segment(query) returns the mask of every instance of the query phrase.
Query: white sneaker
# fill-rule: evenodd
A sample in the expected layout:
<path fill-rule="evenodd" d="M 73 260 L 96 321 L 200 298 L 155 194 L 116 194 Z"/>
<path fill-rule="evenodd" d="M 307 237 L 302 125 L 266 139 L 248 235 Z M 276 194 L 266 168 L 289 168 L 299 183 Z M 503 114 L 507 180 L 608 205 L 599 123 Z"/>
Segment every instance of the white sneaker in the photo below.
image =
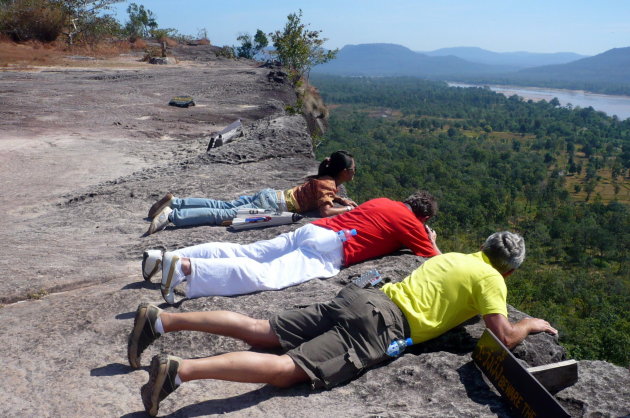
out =
<path fill-rule="evenodd" d="M 156 232 L 164 229 L 168 226 L 170 222 L 169 217 L 170 213 L 174 210 L 167 206 L 153 219 L 149 228 L 146 235 L 150 235 Z"/>
<path fill-rule="evenodd" d="M 150 250 L 145 250 L 143 254 L 142 267 L 142 271 L 143 277 L 145 281 L 149 281 L 159 270 L 161 266 L 163 253 L 162 250 L 156 249 Z"/>
<path fill-rule="evenodd" d="M 183 276 L 182 272 L 176 269 L 178 261 L 181 260 L 179 256 L 170 252 L 165 252 L 162 261 L 163 264 L 161 286 L 161 292 L 164 299 L 168 304 L 174 304 L 174 288 L 180 283 Z"/>

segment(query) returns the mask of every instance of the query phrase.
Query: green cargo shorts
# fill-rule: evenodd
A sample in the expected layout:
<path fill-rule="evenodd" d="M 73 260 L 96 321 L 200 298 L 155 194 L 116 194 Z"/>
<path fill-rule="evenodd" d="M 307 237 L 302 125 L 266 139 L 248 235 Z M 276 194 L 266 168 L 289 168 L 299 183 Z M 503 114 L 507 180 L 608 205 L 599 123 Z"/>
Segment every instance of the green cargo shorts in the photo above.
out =
<path fill-rule="evenodd" d="M 270 319 L 271 328 L 279 338 L 281 346 L 294 361 L 300 367 L 308 374 L 314 388 L 329 388 L 355 378 L 366 369 L 389 359 L 385 352 L 392 340 L 410 336 L 408 324 L 403 314 L 387 295 L 378 289 L 362 289 L 351 283 L 342 289 L 335 298 L 328 302 L 314 304 L 304 308 L 281 312 Z"/>

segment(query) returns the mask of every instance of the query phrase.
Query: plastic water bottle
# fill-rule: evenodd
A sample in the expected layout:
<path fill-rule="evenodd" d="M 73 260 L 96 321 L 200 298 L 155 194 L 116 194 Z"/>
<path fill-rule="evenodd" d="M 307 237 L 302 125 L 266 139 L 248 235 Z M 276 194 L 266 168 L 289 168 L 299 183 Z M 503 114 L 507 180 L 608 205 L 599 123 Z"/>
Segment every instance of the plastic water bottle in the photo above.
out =
<path fill-rule="evenodd" d="M 392 341 L 388 347 L 386 352 L 388 356 L 395 357 L 399 356 L 404 351 L 406 347 L 411 345 L 414 343 L 410 337 L 405 339 L 397 339 Z"/>
<path fill-rule="evenodd" d="M 339 239 L 343 242 L 349 241 L 353 236 L 357 235 L 357 233 L 356 229 L 352 229 L 348 230 L 349 229 L 345 229 L 337 232 Z"/>

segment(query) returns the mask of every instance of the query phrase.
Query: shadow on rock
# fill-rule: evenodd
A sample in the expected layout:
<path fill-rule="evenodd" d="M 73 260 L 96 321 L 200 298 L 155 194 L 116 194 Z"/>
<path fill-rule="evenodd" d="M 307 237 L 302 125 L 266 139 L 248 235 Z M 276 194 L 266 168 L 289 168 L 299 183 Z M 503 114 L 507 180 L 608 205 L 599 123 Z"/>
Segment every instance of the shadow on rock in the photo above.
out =
<path fill-rule="evenodd" d="M 119 375 L 127 374 L 135 369 L 131 368 L 128 364 L 116 363 L 112 363 L 105 366 L 95 368 L 90 371 L 90 375 L 96 377 L 103 377 Z"/>
<path fill-rule="evenodd" d="M 469 399 L 481 405 L 487 405 L 491 411 L 499 416 L 505 416 L 508 412 L 501 399 L 498 395 L 494 393 L 484 380 L 481 373 L 475 366 L 473 361 L 470 361 L 457 369 L 461 382 L 465 389 Z"/>
<path fill-rule="evenodd" d="M 307 384 L 302 384 L 294 387 L 289 390 L 276 388 L 268 385 L 256 390 L 230 398 L 216 399 L 205 401 L 195 404 L 186 406 L 166 416 L 171 417 L 193 417 L 236 412 L 245 410 L 269 399 L 277 397 L 305 397 L 317 392 L 312 390 Z M 133 417 L 137 415 L 130 414 L 123 417 Z"/>
<path fill-rule="evenodd" d="M 418 354 L 444 351 L 456 354 L 464 354 L 472 352 L 477 342 L 477 339 L 472 337 L 468 332 L 464 326 L 476 321 L 478 319 L 474 318 L 440 336 L 423 343 L 413 345 L 413 346 L 408 349 L 409 353 L 418 355 Z"/>
<path fill-rule="evenodd" d="M 139 412 L 135 412 L 127 414 L 121 416 L 121 418 L 145 418 L 149 415 L 144 411 L 137 411 Z"/>
<path fill-rule="evenodd" d="M 137 281 L 124 285 L 121 289 L 121 290 L 125 290 L 146 289 L 159 289 L 160 285 L 160 283 L 159 282 L 155 283 L 148 281 Z"/>

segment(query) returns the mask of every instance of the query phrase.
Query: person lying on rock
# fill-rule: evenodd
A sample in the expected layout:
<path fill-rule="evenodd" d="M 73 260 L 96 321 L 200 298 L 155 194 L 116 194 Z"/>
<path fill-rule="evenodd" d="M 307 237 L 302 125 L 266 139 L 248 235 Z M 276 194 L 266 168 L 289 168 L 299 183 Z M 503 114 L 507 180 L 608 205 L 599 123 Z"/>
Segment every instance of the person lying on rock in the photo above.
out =
<path fill-rule="evenodd" d="M 316 278 L 335 276 L 343 266 L 349 266 L 368 259 L 388 254 L 404 247 L 411 249 L 417 256 L 430 257 L 440 254 L 436 241 L 436 233 L 425 226 L 425 222 L 437 213 L 437 204 L 433 196 L 425 191 L 421 191 L 400 202 L 380 198 L 367 201 L 352 210 L 330 218 L 323 218 L 272 239 L 260 241 L 246 245 L 222 242 L 211 242 L 164 253 L 160 250 L 148 250 L 144 252 L 142 267 L 144 280 L 149 280 L 162 266 L 161 292 L 168 304 L 174 304 L 174 288 L 185 281 L 187 298 L 195 298 L 205 296 L 227 296 L 250 293 L 263 290 L 278 290 Z M 356 230 L 356 235 L 351 235 L 351 230 Z"/>
<path fill-rule="evenodd" d="M 160 402 L 185 382 L 200 379 L 215 379 L 241 382 L 266 383 L 283 388 L 307 381 L 315 388 L 329 388 L 355 378 L 365 370 L 388 359 L 387 348 L 393 340 L 411 338 L 413 343 L 420 343 L 437 337 L 478 314 L 482 315 L 487 327 L 508 347 L 513 348 L 530 333 L 544 332 L 557 335 L 557 331 L 544 319 L 526 318 L 516 323 L 508 322 L 506 301 L 507 291 L 505 279 L 520 266 L 525 256 L 524 238 L 515 233 L 504 231 L 492 234 L 482 246 L 481 251 L 472 254 L 448 253 L 430 258 L 401 282 L 385 284 L 382 288 L 360 288 L 353 283 L 346 286 L 330 301 L 279 313 L 266 320 L 256 319 L 237 313 L 224 311 L 175 313 L 164 311 L 152 304 L 141 304 L 136 311 L 133 328 L 128 338 L 128 361 L 133 368 L 140 368 L 141 353 L 163 333 L 181 331 L 200 331 L 239 339 L 258 349 L 283 349 L 284 355 L 250 351 L 234 352 L 196 359 L 184 359 L 171 355 L 157 355 L 151 360 L 148 383 L 140 389 L 146 411 L 153 416 L 157 414 Z"/>
<path fill-rule="evenodd" d="M 183 227 L 205 225 L 219 225 L 236 217 L 238 209 L 243 208 L 269 209 L 274 211 L 302 213 L 318 209 L 321 216 L 326 217 L 336 215 L 352 209 L 358 205 L 353 201 L 337 195 L 338 187 L 342 184 L 352 180 L 356 171 L 356 166 L 352 155 L 345 151 L 336 151 L 320 163 L 317 175 L 311 176 L 303 184 L 284 191 L 280 190 L 264 189 L 250 196 L 242 196 L 235 200 L 225 201 L 202 198 L 175 198 L 172 193 L 168 193 L 150 208 L 148 215 L 152 220 L 146 236 L 164 229 L 171 223 L 178 227 Z M 334 207 L 334 202 L 343 205 L 343 207 Z"/>

